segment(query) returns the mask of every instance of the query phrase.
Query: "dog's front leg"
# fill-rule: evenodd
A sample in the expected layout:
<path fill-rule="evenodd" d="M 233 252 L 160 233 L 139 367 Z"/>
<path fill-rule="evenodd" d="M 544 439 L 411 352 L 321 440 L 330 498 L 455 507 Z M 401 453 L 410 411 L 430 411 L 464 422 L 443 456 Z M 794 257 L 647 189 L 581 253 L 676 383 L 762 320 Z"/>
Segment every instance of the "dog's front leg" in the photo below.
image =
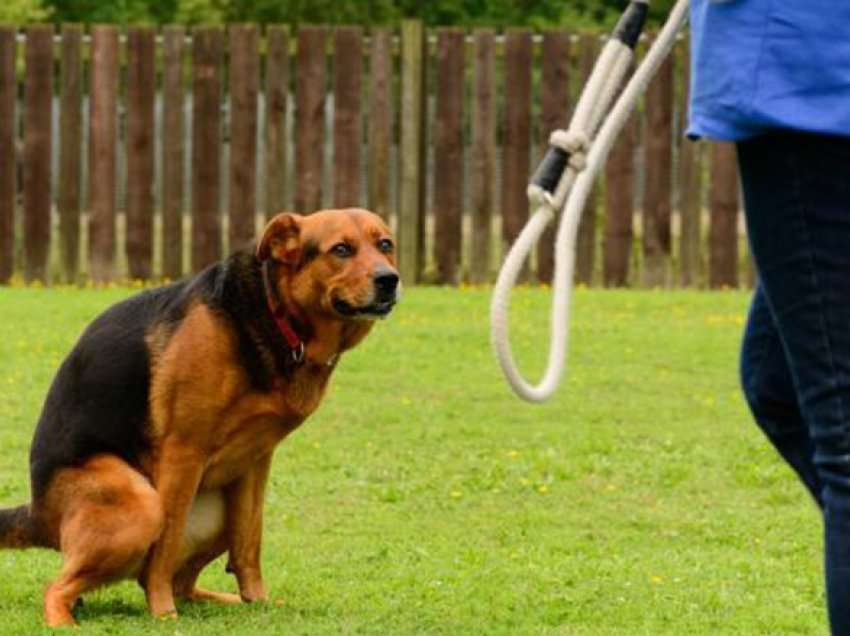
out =
<path fill-rule="evenodd" d="M 228 566 L 228 570 L 235 574 L 242 599 L 247 602 L 267 600 L 267 592 L 262 578 L 260 562 L 264 498 L 271 460 L 271 453 L 257 461 L 250 471 L 231 484 L 225 491 L 230 549 Z"/>
<path fill-rule="evenodd" d="M 176 615 L 173 587 L 173 580 L 184 534 L 188 511 L 198 489 L 204 468 L 203 453 L 177 439 L 166 439 L 162 444 L 154 472 L 154 484 L 162 503 L 165 522 L 159 539 L 153 546 L 144 579 L 144 583 L 150 612 L 155 616 Z"/>

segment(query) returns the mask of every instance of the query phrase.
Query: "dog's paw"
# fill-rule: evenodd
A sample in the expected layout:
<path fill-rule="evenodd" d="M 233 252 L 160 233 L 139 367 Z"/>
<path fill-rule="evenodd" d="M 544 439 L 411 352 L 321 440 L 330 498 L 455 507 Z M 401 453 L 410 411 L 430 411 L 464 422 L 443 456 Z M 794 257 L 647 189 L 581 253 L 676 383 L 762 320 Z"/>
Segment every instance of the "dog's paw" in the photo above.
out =
<path fill-rule="evenodd" d="M 208 591 L 200 588 L 196 588 L 188 595 L 187 600 L 192 601 L 198 601 L 203 602 L 207 601 L 216 602 L 224 604 L 239 604 L 243 601 L 239 595 L 230 593 Z"/>

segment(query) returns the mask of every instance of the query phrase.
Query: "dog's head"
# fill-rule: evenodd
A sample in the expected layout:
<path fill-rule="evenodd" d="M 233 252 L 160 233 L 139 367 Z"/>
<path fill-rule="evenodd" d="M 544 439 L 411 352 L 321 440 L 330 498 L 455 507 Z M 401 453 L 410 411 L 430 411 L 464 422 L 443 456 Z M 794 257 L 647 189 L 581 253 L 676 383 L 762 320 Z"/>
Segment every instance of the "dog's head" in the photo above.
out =
<path fill-rule="evenodd" d="M 320 211 L 307 216 L 290 213 L 277 214 L 267 225 L 256 249 L 260 261 L 273 260 L 276 286 L 281 297 L 296 305 L 299 311 L 326 319 L 345 321 L 370 321 L 387 316 L 397 301 L 400 291 L 399 276 L 395 266 L 395 244 L 388 227 L 380 217 L 365 209 L 352 209 Z"/>

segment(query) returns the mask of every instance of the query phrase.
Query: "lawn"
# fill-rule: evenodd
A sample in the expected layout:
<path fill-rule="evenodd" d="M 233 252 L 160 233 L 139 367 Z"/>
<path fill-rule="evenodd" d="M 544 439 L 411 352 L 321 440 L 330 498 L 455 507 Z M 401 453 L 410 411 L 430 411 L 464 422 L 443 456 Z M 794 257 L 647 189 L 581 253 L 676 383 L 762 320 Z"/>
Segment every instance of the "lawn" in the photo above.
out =
<path fill-rule="evenodd" d="M 145 612 L 143 595 L 135 583 L 122 583 L 90 595 L 78 614 L 87 634 L 352 634 L 729 635 L 827 634 L 821 579 L 821 531 L 817 510 L 751 422 L 737 387 L 737 352 L 747 304 L 744 292 L 577 291 L 568 378 L 551 403 L 528 406 L 510 394 L 499 373 L 488 340 L 489 289 L 410 289 L 394 314 L 358 349 L 344 357 L 320 411 L 278 448 L 268 494 L 263 563 L 272 603 L 249 606 L 182 605 L 178 621 L 154 621 Z M 0 289 L 0 504 L 18 504 L 28 498 L 27 457 L 29 441 L 53 372 L 88 320 L 132 290 L 10 289 Z M 59 555 L 44 551 L 0 552 L 0 634 L 40 634 L 42 589 L 59 568 Z M 542 365 L 549 295 L 540 288 L 517 293 L 513 316 L 515 345 L 524 368 L 537 373 Z M 234 582 L 218 561 L 201 578 L 206 587 L 233 591 Z"/>

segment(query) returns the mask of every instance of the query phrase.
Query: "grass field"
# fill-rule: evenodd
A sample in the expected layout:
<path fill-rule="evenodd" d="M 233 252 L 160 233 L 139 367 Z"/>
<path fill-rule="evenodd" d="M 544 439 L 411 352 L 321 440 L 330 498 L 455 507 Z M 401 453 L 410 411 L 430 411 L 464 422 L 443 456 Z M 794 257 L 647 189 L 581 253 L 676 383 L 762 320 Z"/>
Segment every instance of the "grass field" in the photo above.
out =
<path fill-rule="evenodd" d="M 90 595 L 78 614 L 87 634 L 352 634 L 731 635 L 826 634 L 821 577 L 821 529 L 816 509 L 749 419 L 737 387 L 737 350 L 748 298 L 742 293 L 577 291 L 568 380 L 550 404 L 532 407 L 511 396 L 498 371 L 488 341 L 489 290 L 410 289 L 395 313 L 360 348 L 343 358 L 325 403 L 277 452 L 267 503 L 263 565 L 273 602 L 250 607 L 182 606 L 178 621 L 155 621 L 146 614 L 141 590 L 129 581 Z M 130 290 L 0 289 L 0 504 L 27 500 L 27 446 L 52 374 L 86 322 Z M 60 566 L 58 555 L 44 551 L 0 552 L 0 634 L 41 633 L 41 591 Z M 525 369 L 541 369 L 549 298 L 544 289 L 518 291 L 514 310 L 515 344 Z M 207 588 L 234 590 L 234 582 L 218 561 L 201 578 Z"/>

